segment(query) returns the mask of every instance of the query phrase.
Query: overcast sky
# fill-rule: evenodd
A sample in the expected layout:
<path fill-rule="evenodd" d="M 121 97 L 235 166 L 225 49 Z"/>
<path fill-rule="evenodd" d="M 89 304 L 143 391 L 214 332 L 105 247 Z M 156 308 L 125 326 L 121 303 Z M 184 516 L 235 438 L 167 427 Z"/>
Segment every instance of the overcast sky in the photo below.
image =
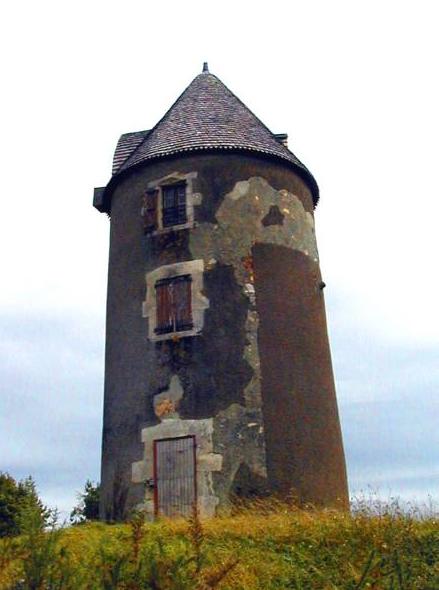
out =
<path fill-rule="evenodd" d="M 420 502 L 439 495 L 439 335 L 437 254 L 439 105 L 438 60 L 439 53 L 438 4 L 434 1 L 259 1 L 185 2 L 27 0 L 3 4 L 0 21 L 1 77 L 0 142 L 2 170 L 0 329 L 1 338 L 0 469 L 20 478 L 32 473 L 45 501 L 69 512 L 87 478 L 99 479 L 104 362 L 104 327 L 109 220 L 91 207 L 93 186 L 104 186 L 110 178 L 112 155 L 120 133 L 151 128 L 208 61 L 211 70 L 274 132 L 288 132 L 290 149 L 312 170 L 322 191 L 316 221 L 334 366 L 351 490 L 353 494 L 370 486 L 386 497 L 393 495 Z"/>

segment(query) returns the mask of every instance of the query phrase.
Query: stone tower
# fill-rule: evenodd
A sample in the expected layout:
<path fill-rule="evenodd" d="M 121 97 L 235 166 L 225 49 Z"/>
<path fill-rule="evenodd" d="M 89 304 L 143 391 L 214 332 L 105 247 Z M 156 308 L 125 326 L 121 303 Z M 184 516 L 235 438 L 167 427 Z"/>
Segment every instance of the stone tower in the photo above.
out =
<path fill-rule="evenodd" d="M 212 515 L 234 495 L 294 494 L 299 502 L 345 507 L 347 503 L 347 481 L 326 324 L 323 293 L 314 228 L 314 209 L 318 200 L 318 188 L 313 176 L 287 147 L 287 134 L 274 134 L 213 74 L 205 67 L 152 130 L 123 134 L 116 147 L 112 177 L 106 187 L 95 189 L 94 207 L 111 216 L 107 309 L 101 515 L 105 519 L 122 520 L 134 506 L 152 514 L 188 514 L 195 502 L 202 515 Z"/>

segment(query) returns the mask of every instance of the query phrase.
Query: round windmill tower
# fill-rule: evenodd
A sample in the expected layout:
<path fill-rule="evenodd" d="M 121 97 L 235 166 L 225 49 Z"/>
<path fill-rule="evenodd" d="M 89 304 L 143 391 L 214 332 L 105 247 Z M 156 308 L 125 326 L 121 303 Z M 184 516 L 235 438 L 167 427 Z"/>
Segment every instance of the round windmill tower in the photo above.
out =
<path fill-rule="evenodd" d="M 152 514 L 189 514 L 195 503 L 202 515 L 212 515 L 234 495 L 294 494 L 300 502 L 345 507 L 347 503 L 346 471 L 327 333 L 323 293 L 314 228 L 314 213 L 319 191 L 313 176 L 286 146 L 286 134 L 273 134 L 219 79 L 208 71 L 207 64 L 152 130 L 124 134 L 117 143 L 112 178 L 106 187 L 95 189 L 94 207 L 111 215 L 108 285 L 101 511 L 102 519 L 123 519 L 134 506 Z"/>

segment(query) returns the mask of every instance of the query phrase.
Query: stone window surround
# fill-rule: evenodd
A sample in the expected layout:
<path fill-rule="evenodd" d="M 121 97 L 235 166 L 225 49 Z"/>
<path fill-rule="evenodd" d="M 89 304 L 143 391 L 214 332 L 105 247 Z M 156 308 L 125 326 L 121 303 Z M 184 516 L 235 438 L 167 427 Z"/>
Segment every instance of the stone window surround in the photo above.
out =
<path fill-rule="evenodd" d="M 193 181 L 197 176 L 197 172 L 191 172 L 186 174 L 178 172 L 174 172 L 164 177 L 150 181 L 147 185 L 147 191 L 157 191 L 157 229 L 147 234 L 147 237 L 179 230 L 192 228 L 194 225 L 194 206 L 201 204 L 201 194 L 193 191 Z M 163 227 L 163 187 L 174 185 L 185 184 L 186 190 L 186 223 Z"/>
<path fill-rule="evenodd" d="M 209 307 L 209 300 L 202 294 L 203 286 L 204 261 L 200 259 L 162 266 L 146 274 L 146 285 L 147 287 L 146 298 L 142 305 L 142 316 L 148 319 L 148 338 L 152 341 L 158 341 L 199 335 L 202 330 L 204 322 L 204 310 Z M 156 334 L 155 330 L 157 326 L 157 304 L 155 284 L 161 279 L 174 277 L 188 274 L 192 276 L 191 302 L 193 327 L 189 330 L 180 331 L 163 334 Z"/>

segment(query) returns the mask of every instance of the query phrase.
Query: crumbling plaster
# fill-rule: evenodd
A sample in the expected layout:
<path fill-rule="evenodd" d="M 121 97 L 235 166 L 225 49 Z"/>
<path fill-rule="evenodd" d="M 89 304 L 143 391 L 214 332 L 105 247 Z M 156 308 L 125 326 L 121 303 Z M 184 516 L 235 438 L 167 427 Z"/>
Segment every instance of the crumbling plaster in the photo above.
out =
<path fill-rule="evenodd" d="M 306 211 L 299 197 L 286 190 L 275 190 L 263 177 L 252 177 L 247 180 L 238 181 L 230 192 L 226 194 L 216 213 L 217 224 L 203 223 L 196 226 L 190 233 L 189 246 L 192 256 L 204 260 L 208 269 L 218 263 L 232 266 L 237 281 L 250 302 L 245 329 L 247 341 L 244 351 L 244 357 L 253 370 L 253 376 L 244 391 L 245 407 L 233 404 L 215 417 L 214 430 L 218 450 L 225 453 L 224 469 L 228 470 L 228 478 L 222 478 L 223 489 L 218 491 L 225 501 L 230 490 L 225 488 L 224 481 L 231 483 L 242 462 L 246 462 L 251 472 L 266 478 L 266 467 L 261 404 L 261 375 L 257 336 L 259 320 L 255 300 L 253 284 L 254 280 L 251 255 L 253 245 L 258 242 L 278 244 L 301 251 L 318 263 L 318 255 L 312 214 Z M 271 225 L 263 223 L 275 207 L 279 210 L 281 223 Z M 226 448 L 236 448 L 234 453 L 228 453 Z"/>
<path fill-rule="evenodd" d="M 284 189 L 276 191 L 263 177 L 252 177 L 247 180 L 238 181 L 231 192 L 226 194 L 216 214 L 217 224 L 205 223 L 199 224 L 190 232 L 189 245 L 192 257 L 205 260 L 206 271 L 217 263 L 233 266 L 236 281 L 243 287 L 243 291 L 249 300 L 249 307 L 246 325 L 247 344 L 244 353 L 244 357 L 253 369 L 253 377 L 244 392 L 246 407 L 254 409 L 261 407 L 260 386 L 260 367 L 257 337 L 259 319 L 255 303 L 251 257 L 252 246 L 258 242 L 278 244 L 300 251 L 318 261 L 318 254 L 312 213 L 307 212 L 299 197 Z M 275 207 L 282 213 L 282 223 L 273 225 L 263 225 L 263 221 Z"/>
<path fill-rule="evenodd" d="M 176 409 L 171 408 L 172 403 L 180 401 L 184 395 L 171 380 L 169 389 L 155 396 L 154 406 L 169 401 L 171 410 L 159 425 L 142 429 L 142 440 L 145 446 L 144 459 L 133 464 L 132 477 L 134 482 L 144 482 L 152 478 L 152 445 L 154 439 L 195 434 L 197 439 L 197 462 L 199 470 L 198 495 L 198 505 L 202 516 L 213 515 L 218 502 L 226 503 L 233 488 L 233 479 L 244 462 L 253 474 L 261 478 L 266 478 L 265 446 L 261 405 L 261 372 L 257 338 L 259 319 L 255 299 L 252 253 L 253 244 L 263 242 L 281 245 L 301 252 L 318 262 L 318 254 L 314 230 L 314 220 L 312 214 L 305 209 L 299 197 L 286 190 L 275 190 L 263 177 L 253 177 L 237 182 L 232 190 L 226 194 L 216 213 L 217 223 L 195 223 L 189 233 L 189 250 L 198 265 L 204 262 L 204 271 L 208 272 L 218 264 L 232 267 L 236 279 L 248 301 L 247 319 L 245 324 L 246 340 L 243 357 L 252 369 L 253 375 L 243 390 L 244 406 L 234 402 L 211 419 L 181 420 Z M 155 312 L 154 302 L 147 297 L 144 307 L 144 317 L 151 317 Z M 163 266 L 147 275 L 148 290 L 151 295 L 153 285 Z M 153 512 L 152 490 L 147 487 L 144 508 L 148 512 Z M 263 223 L 275 208 L 279 211 L 278 223 L 272 224 Z M 178 399 L 174 400 L 176 390 Z"/>
<path fill-rule="evenodd" d="M 179 378 L 178 375 L 172 375 L 169 386 L 166 390 L 154 396 L 153 403 L 154 411 L 158 419 L 169 418 L 179 418 L 179 403 L 184 394 L 184 391 Z"/>
<path fill-rule="evenodd" d="M 253 177 L 249 179 L 237 182 L 232 191 L 225 195 L 224 199 L 216 214 L 217 224 L 205 223 L 200 224 L 191 231 L 189 246 L 194 258 L 204 259 L 207 266 L 215 261 L 233 266 L 238 283 L 244 286 L 249 280 L 249 271 L 242 262 L 251 255 L 252 244 L 262 242 L 282 245 L 302 252 L 318 263 L 318 253 L 315 235 L 313 215 L 306 211 L 299 197 L 284 189 L 276 191 L 263 177 Z M 269 214 L 271 206 L 276 206 L 284 216 L 282 224 L 264 226 L 261 221 Z"/>

